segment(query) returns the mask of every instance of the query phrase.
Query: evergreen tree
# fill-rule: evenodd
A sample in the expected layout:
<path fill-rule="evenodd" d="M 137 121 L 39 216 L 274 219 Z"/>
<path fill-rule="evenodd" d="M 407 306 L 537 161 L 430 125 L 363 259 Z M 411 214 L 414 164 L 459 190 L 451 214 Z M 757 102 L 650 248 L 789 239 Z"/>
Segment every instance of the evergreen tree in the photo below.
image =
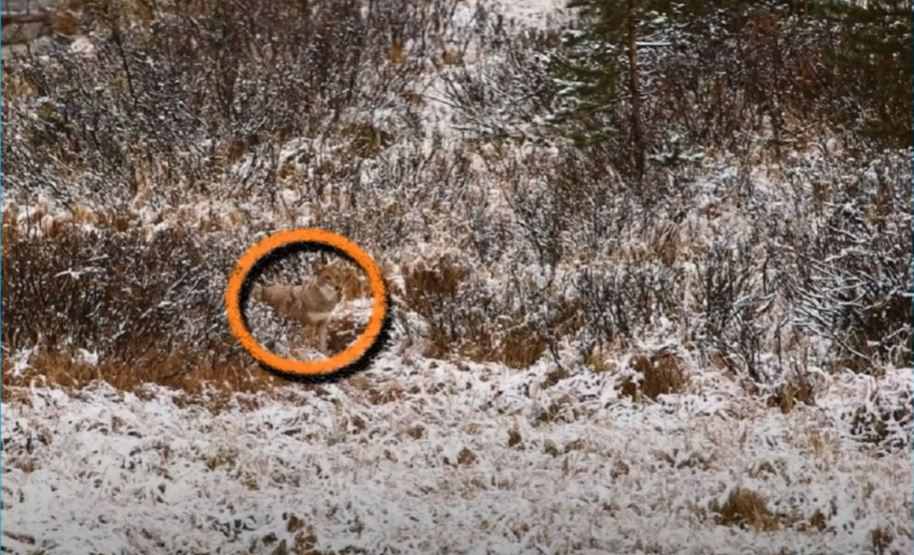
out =
<path fill-rule="evenodd" d="M 745 42 L 748 34 L 769 14 L 782 24 L 776 33 L 764 38 L 770 60 L 753 56 L 752 67 L 738 57 L 704 77 L 718 80 L 711 73 L 723 73 L 731 94 L 744 93 L 756 111 L 770 115 L 779 135 L 783 110 L 794 102 L 794 112 L 811 117 L 810 106 L 830 123 L 843 123 L 889 145 L 911 145 L 912 40 L 911 33 L 911 4 L 894 0 L 870 0 L 864 3 L 835 0 L 683 0 L 570 0 L 568 7 L 578 10 L 574 26 L 563 34 L 563 47 L 553 57 L 553 75 L 561 86 L 564 103 L 555 120 L 561 131 L 580 145 L 606 143 L 618 150 L 626 149 L 633 174 L 640 178 L 644 172 L 644 154 L 652 142 L 645 129 L 641 100 L 652 94 L 647 55 L 673 56 L 720 52 Z M 819 80 L 814 89 L 803 90 L 802 79 L 785 68 L 783 56 L 812 51 L 799 41 L 811 41 L 812 49 L 825 54 L 821 61 L 811 61 Z M 710 71 L 706 62 L 701 61 L 702 71 Z"/>
<path fill-rule="evenodd" d="M 553 74 L 562 86 L 562 95 L 566 102 L 556 121 L 578 145 L 588 145 L 608 141 L 627 146 L 634 175 L 640 183 L 645 171 L 645 157 L 649 142 L 645 135 L 642 99 L 651 90 L 645 90 L 643 79 L 643 51 L 661 48 L 675 53 L 679 42 L 700 35 L 725 34 L 729 31 L 718 15 L 729 12 L 736 13 L 759 3 L 742 0 L 726 0 L 717 2 L 657 0 L 570 0 L 567 7 L 577 9 L 575 26 L 564 33 L 562 51 L 553 58 Z M 619 117 L 619 106 L 624 106 L 626 117 Z"/>
<path fill-rule="evenodd" d="M 840 84 L 841 92 L 857 104 L 849 106 L 847 116 L 851 123 L 859 123 L 866 135 L 883 143 L 898 146 L 909 146 L 911 142 L 912 107 L 911 103 L 912 83 L 912 10 L 910 2 L 900 2 L 896 0 L 871 0 L 861 3 L 824 1 L 814 4 L 814 15 L 827 22 L 837 30 L 838 40 L 830 49 L 829 59 L 833 74 Z"/>

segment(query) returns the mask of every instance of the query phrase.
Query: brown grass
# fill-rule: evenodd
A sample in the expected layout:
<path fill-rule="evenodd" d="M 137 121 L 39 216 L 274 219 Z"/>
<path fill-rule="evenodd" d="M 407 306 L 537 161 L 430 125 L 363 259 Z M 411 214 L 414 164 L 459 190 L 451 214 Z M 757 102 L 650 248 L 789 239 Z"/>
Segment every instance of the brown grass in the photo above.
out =
<path fill-rule="evenodd" d="M 455 298 L 462 283 L 470 272 L 450 256 L 445 255 L 435 260 L 421 260 L 407 266 L 404 270 L 404 280 L 406 301 L 409 306 L 421 313 L 431 312 L 437 308 L 437 302 L 442 298 Z"/>
<path fill-rule="evenodd" d="M 523 441 L 522 436 L 519 430 L 516 425 L 509 431 L 508 440 L 508 446 L 513 448 L 523 449 Z"/>
<path fill-rule="evenodd" d="M 635 356 L 631 367 L 643 376 L 642 382 L 637 383 L 631 378 L 626 379 L 621 386 L 621 394 L 634 399 L 645 397 L 655 400 L 661 395 L 680 392 L 684 390 L 688 382 L 681 359 L 672 353 L 661 353 L 650 356 L 644 355 Z"/>
<path fill-rule="evenodd" d="M 547 340 L 539 330 L 532 329 L 528 326 L 524 326 L 509 333 L 501 342 L 501 351 L 495 358 L 509 367 L 517 369 L 529 367 L 539 359 L 547 348 Z"/>
<path fill-rule="evenodd" d="M 286 382 L 282 379 L 241 357 L 231 361 L 215 361 L 199 353 L 182 349 L 165 354 L 154 353 L 128 364 L 118 360 L 101 361 L 95 366 L 83 362 L 75 353 L 59 350 L 42 349 L 31 356 L 28 370 L 21 376 L 13 378 L 8 358 L 3 359 L 3 386 L 27 386 L 34 382 L 50 386 L 58 386 L 68 389 L 80 389 L 96 381 L 103 381 L 120 390 L 133 392 L 148 384 L 156 384 L 180 390 L 193 395 L 199 394 L 209 387 L 217 391 L 249 393 L 270 390 Z"/>
<path fill-rule="evenodd" d="M 387 57 L 391 64 L 400 65 L 406 61 L 406 53 L 401 40 L 394 38 L 388 50 Z"/>
<path fill-rule="evenodd" d="M 870 531 L 870 537 L 874 555 L 888 555 L 888 549 L 894 540 L 894 536 L 889 528 L 883 527 L 878 527 Z"/>
<path fill-rule="evenodd" d="M 561 381 L 569 377 L 568 371 L 561 367 L 557 367 L 547 373 L 546 377 L 542 385 L 544 389 L 551 387 L 555 385 Z"/>
<path fill-rule="evenodd" d="M 711 511 L 717 513 L 719 524 L 726 526 L 747 526 L 760 531 L 767 531 L 779 528 L 778 518 L 767 508 L 767 502 L 763 496 L 756 492 L 746 488 L 735 488 L 730 494 L 726 502 L 721 506 L 712 503 Z"/>
<path fill-rule="evenodd" d="M 478 460 L 477 455 L 473 451 L 466 447 L 463 447 L 459 453 L 457 459 L 457 464 L 467 466 L 475 464 Z"/>
<path fill-rule="evenodd" d="M 36 347 L 24 376 L 12 377 L 9 356 L 3 359 L 3 384 L 10 386 L 25 386 L 33 382 L 78 389 L 100 379 L 118 389 L 132 391 L 145 384 L 157 384 L 199 394 L 207 385 L 229 391 L 251 392 L 270 388 L 282 381 L 257 366 L 230 335 L 226 325 L 220 287 L 208 280 L 217 279 L 228 260 L 210 248 L 208 254 L 193 234 L 177 228 L 148 243 L 137 229 L 122 233 L 84 233 L 71 226 L 51 237 L 31 238 L 15 232 L 11 226 L 4 226 L 3 271 L 4 342 L 11 352 Z M 100 361 L 96 367 L 78 357 L 77 346 L 97 353 Z"/>
<path fill-rule="evenodd" d="M 64 9 L 59 9 L 52 15 L 51 24 L 54 33 L 70 37 L 75 36 L 79 30 L 79 19 L 77 15 L 71 11 Z"/>
<path fill-rule="evenodd" d="M 29 360 L 29 368 L 22 376 L 12 377 L 9 357 L 4 357 L 3 385 L 26 386 L 33 382 L 68 388 L 82 388 L 99 379 L 122 391 L 136 391 L 146 383 L 167 386 L 194 395 L 206 389 L 228 392 L 258 392 L 272 389 L 288 382 L 257 365 L 230 334 L 224 320 L 220 277 L 231 263 L 232 253 L 220 253 L 206 247 L 192 229 L 177 227 L 149 242 L 126 214 L 78 209 L 61 226 L 53 226 L 43 238 L 28 237 L 11 224 L 12 211 L 4 212 L 3 273 L 4 343 L 14 352 L 27 347 L 38 347 Z M 328 277 L 340 285 L 345 299 L 371 296 L 366 277 L 355 264 L 339 258 L 323 268 Z M 342 351 L 361 331 L 352 317 L 334 321 L 328 335 L 331 348 Z M 97 367 L 82 361 L 76 346 L 98 353 L 100 361 Z M 106 231 L 86 234 L 73 224 L 88 220 Z M 73 275 L 68 270 L 95 269 Z"/>
<path fill-rule="evenodd" d="M 619 353 L 625 349 L 624 341 L 617 340 L 611 344 L 599 344 L 595 345 L 585 358 L 584 364 L 594 372 L 598 373 L 614 371 L 618 368 L 615 360 Z"/>
<path fill-rule="evenodd" d="M 490 290 L 482 277 L 474 275 L 467 262 L 449 254 L 433 259 L 422 259 L 403 267 L 404 284 L 403 299 L 407 308 L 417 313 L 429 324 L 428 343 L 424 355 L 433 358 L 445 358 L 452 355 L 464 360 L 501 363 L 511 368 L 526 368 L 538 361 L 548 349 L 549 337 L 572 333 L 583 325 L 578 303 L 565 303 L 550 325 L 539 323 L 521 323 L 525 318 L 524 308 L 526 299 L 514 299 L 511 294 Z"/>
<path fill-rule="evenodd" d="M 767 400 L 767 406 L 772 407 L 779 407 L 784 414 L 788 414 L 798 403 L 813 405 L 815 401 L 813 388 L 811 384 L 807 383 L 801 383 L 785 382 L 777 387 L 773 394 L 770 395 Z"/>

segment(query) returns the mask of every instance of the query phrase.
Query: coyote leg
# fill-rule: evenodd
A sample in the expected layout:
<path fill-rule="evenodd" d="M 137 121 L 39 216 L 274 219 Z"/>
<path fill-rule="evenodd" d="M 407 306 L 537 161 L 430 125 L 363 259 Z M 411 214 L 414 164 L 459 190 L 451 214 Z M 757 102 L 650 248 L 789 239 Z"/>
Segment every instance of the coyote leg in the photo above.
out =
<path fill-rule="evenodd" d="M 323 322 L 318 325 L 319 331 L 319 350 L 325 355 L 327 350 L 328 344 L 328 322 Z"/>

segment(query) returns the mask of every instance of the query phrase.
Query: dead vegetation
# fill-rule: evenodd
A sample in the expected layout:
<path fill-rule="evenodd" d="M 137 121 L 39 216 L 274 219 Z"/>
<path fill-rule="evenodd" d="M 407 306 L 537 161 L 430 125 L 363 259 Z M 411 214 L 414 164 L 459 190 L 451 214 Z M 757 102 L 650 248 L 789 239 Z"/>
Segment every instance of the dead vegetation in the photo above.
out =
<path fill-rule="evenodd" d="M 57 48 L 45 57 L 22 57 L 4 67 L 6 189 L 16 202 L 4 216 L 4 332 L 10 352 L 38 345 L 46 357 L 73 357 L 84 348 L 104 360 L 95 377 L 141 365 L 162 368 L 146 375 L 178 384 L 176 363 L 157 351 L 190 357 L 183 377 L 233 367 L 240 377 L 250 360 L 229 338 L 218 296 L 241 244 L 277 226 L 317 226 L 337 230 L 385 259 L 387 273 L 402 275 L 404 288 L 392 287 L 401 338 L 430 357 L 496 362 L 521 370 L 544 360 L 558 370 L 546 382 L 548 388 L 583 368 L 626 373 L 620 362 L 635 353 L 619 390 L 628 398 L 652 399 L 688 389 L 687 359 L 722 369 L 785 413 L 816 401 L 813 389 L 790 376 L 790 361 L 800 348 L 779 337 L 785 321 L 800 335 L 823 346 L 809 363 L 829 371 L 870 373 L 910 359 L 910 157 L 823 121 L 788 112 L 777 141 L 761 134 L 771 107 L 761 93 L 717 103 L 715 65 L 674 56 L 655 67 L 662 82 L 645 106 L 658 115 L 644 131 L 658 148 L 637 188 L 626 177 L 630 154 L 605 143 L 567 147 L 530 123 L 548 117 L 555 98 L 541 62 L 543 49 L 558 47 L 558 33 L 513 33 L 478 16 L 458 46 L 453 6 L 446 2 L 377 1 L 369 12 L 302 2 L 67 2 L 63 35 L 77 31 L 92 46 L 90 55 Z M 877 444 L 909 416 L 892 409 L 856 416 L 859 430 Z M 445 134 L 425 120 L 432 98 L 429 79 L 440 79 L 459 133 Z M 365 298 L 369 289 L 358 269 L 330 266 L 346 300 Z M 330 324 L 329 348 L 342 349 L 356 337 L 354 317 Z M 681 351 L 669 355 L 647 354 L 639 343 L 672 333 Z M 47 371 L 68 383 L 83 383 L 93 371 L 74 359 L 65 374 Z M 817 70 L 792 59 L 797 75 L 763 74 L 774 82 L 808 79 Z M 480 55 L 495 54 L 491 64 L 475 64 L 465 45 L 478 40 Z M 713 53 L 731 71 L 748 51 Z M 756 133 L 733 138 L 748 116 Z M 227 52 L 219 37 L 231 36 L 240 46 Z M 34 209 L 22 227 L 18 223 L 28 205 Z M 829 141 L 853 156 L 835 155 Z M 769 44 L 753 29 L 750 40 Z M 753 69 L 768 59 L 751 58 Z"/>
<path fill-rule="evenodd" d="M 732 490 L 723 504 L 712 503 L 711 511 L 717 514 L 718 521 L 721 525 L 747 527 L 759 531 L 766 531 L 778 529 L 781 525 L 777 517 L 768 509 L 766 499 L 760 494 L 750 489 L 738 487 Z"/>
<path fill-rule="evenodd" d="M 684 390 L 688 382 L 683 363 L 679 357 L 672 353 L 659 353 L 652 355 L 636 355 L 631 363 L 631 367 L 637 374 L 637 379 L 633 377 L 626 378 L 621 385 L 620 391 L 622 395 L 635 399 L 646 398 L 655 400 L 661 395 L 678 393 Z"/>

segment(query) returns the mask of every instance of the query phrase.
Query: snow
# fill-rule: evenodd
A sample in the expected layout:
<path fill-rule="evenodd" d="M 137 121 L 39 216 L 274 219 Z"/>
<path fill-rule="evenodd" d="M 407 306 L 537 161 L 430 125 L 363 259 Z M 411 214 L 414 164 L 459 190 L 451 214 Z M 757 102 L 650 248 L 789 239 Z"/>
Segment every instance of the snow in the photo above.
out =
<path fill-rule="evenodd" d="M 871 530 L 881 526 L 894 530 L 896 550 L 910 551 L 911 472 L 907 452 L 876 456 L 852 439 L 843 411 L 875 386 L 871 379 L 837 382 L 815 407 L 800 407 L 786 415 L 741 397 L 737 388 L 720 387 L 728 379 L 711 371 L 699 372 L 690 392 L 645 405 L 618 396 L 613 376 L 583 370 L 549 388 L 543 385 L 547 363 L 520 372 L 490 365 L 423 360 L 409 362 L 386 352 L 364 373 L 339 382 L 310 387 L 292 385 L 271 394 L 240 395 L 224 406 L 182 402 L 181 394 L 148 385 L 138 396 L 101 385 L 73 393 L 41 388 L 8 391 L 18 402 L 3 402 L 5 542 L 14 550 L 41 549 L 55 553 L 120 552 L 226 552 L 271 553 L 283 539 L 290 546 L 305 536 L 289 524 L 300 518 L 319 550 L 420 553 L 743 553 L 860 553 L 868 548 Z M 735 486 L 762 491 L 772 512 L 808 520 L 818 509 L 828 516 L 828 530 L 804 532 L 789 528 L 760 532 L 716 525 L 707 507 L 724 501 Z M 909 369 L 892 374 L 883 383 L 906 387 Z M 508 446 L 510 430 L 520 433 L 520 444 Z M 379 391 L 394 400 L 376 405 Z"/>
<path fill-rule="evenodd" d="M 497 11 L 503 14 L 506 18 L 515 20 L 523 25 L 543 29 L 551 27 L 559 23 L 567 16 L 569 11 L 564 7 L 567 1 L 561 0 L 502 0 L 495 2 Z"/>

